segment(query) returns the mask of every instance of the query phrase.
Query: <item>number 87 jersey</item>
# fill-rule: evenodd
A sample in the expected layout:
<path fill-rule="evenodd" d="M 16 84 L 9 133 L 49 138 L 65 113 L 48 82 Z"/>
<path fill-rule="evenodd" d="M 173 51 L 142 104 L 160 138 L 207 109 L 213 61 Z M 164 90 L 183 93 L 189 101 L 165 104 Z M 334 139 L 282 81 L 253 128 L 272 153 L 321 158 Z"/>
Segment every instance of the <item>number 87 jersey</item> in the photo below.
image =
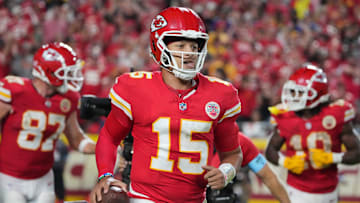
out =
<path fill-rule="evenodd" d="M 11 105 L 12 111 L 2 120 L 1 125 L 0 160 L 0 172 L 12 176 L 23 179 L 32 179 L 40 177 L 46 174 L 52 168 L 53 162 L 53 152 L 56 141 L 65 128 L 65 124 L 68 117 L 72 113 L 77 110 L 78 102 L 80 97 L 78 93 L 70 90 L 65 94 L 56 94 L 48 99 L 41 96 L 33 86 L 31 79 L 12 76 L 8 76 L 0 81 L 0 101 Z"/>
<path fill-rule="evenodd" d="M 199 74 L 196 79 L 196 85 L 189 90 L 181 91 L 172 89 L 164 83 L 160 72 L 136 72 L 120 76 L 110 93 L 112 104 L 112 110 L 100 134 L 97 146 L 102 151 L 106 146 L 101 145 L 110 137 L 115 146 L 126 134 L 130 129 L 134 139 L 134 150 L 131 175 L 131 187 L 130 194 L 136 193 L 155 201 L 198 202 L 203 198 L 204 190 L 206 183 L 203 177 L 205 173 L 201 166 L 208 165 L 212 158 L 214 143 L 218 151 L 224 152 L 233 150 L 240 146 L 237 141 L 238 129 L 235 120 L 241 109 L 236 89 L 229 83 Z M 112 171 L 113 166 L 97 153 L 97 163 L 100 174 Z"/>

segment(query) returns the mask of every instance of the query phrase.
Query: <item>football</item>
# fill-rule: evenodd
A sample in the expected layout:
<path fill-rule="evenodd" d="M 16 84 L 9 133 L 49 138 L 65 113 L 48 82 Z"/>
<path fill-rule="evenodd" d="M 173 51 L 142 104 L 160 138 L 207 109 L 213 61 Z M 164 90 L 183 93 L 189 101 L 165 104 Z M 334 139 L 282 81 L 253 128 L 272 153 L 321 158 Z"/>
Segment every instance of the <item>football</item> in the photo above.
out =
<path fill-rule="evenodd" d="M 102 192 L 102 201 L 98 202 L 99 203 L 129 203 L 129 198 L 126 193 L 120 187 L 116 186 L 111 186 L 108 192 L 106 193 Z"/>

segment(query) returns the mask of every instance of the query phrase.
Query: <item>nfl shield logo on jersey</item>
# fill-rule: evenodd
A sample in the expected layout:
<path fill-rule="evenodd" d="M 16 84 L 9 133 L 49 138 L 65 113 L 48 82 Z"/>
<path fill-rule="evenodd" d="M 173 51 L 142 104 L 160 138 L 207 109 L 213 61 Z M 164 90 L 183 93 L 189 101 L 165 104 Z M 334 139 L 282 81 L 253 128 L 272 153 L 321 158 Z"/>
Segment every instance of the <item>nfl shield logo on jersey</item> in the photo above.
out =
<path fill-rule="evenodd" d="M 220 107 L 216 102 L 210 101 L 212 102 L 208 102 L 205 106 L 205 111 L 210 118 L 215 119 L 219 116 L 220 111 Z"/>
<path fill-rule="evenodd" d="M 187 104 L 185 102 L 181 102 L 180 104 L 179 102 L 179 108 L 181 111 L 185 111 L 187 108 Z"/>

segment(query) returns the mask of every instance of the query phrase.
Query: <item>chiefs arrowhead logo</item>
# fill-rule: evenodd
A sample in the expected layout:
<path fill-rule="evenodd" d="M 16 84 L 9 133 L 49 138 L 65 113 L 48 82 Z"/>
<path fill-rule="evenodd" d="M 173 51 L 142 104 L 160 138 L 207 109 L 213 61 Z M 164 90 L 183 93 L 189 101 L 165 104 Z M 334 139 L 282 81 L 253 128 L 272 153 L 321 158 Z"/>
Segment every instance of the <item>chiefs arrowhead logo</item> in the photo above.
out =
<path fill-rule="evenodd" d="M 167 22 L 163 16 L 159 15 L 157 15 L 153 20 L 151 24 L 151 32 L 157 31 L 158 30 L 166 26 L 167 24 Z"/>
<path fill-rule="evenodd" d="M 61 111 L 65 113 L 69 112 L 71 108 L 71 104 L 70 100 L 69 100 L 65 98 L 61 100 L 60 103 L 60 107 Z"/>
<path fill-rule="evenodd" d="M 215 119 L 219 116 L 220 112 L 220 107 L 218 103 L 211 101 L 212 102 L 208 102 L 205 106 L 205 111 L 208 116 L 213 119 Z"/>
<path fill-rule="evenodd" d="M 328 130 L 333 129 L 336 125 L 336 120 L 334 116 L 328 115 L 329 116 L 325 116 L 322 121 L 322 124 L 324 128 Z"/>

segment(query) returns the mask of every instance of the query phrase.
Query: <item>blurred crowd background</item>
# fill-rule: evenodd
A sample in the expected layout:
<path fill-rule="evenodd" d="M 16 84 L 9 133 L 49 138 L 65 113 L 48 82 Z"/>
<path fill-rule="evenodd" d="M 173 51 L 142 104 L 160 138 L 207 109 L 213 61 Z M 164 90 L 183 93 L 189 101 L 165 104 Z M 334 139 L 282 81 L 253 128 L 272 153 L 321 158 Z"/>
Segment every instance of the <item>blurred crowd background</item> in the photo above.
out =
<path fill-rule="evenodd" d="M 280 102 L 281 86 L 293 71 L 305 62 L 312 62 L 323 68 L 328 75 L 332 99 L 344 98 L 352 102 L 360 113 L 360 0 L 144 0 L 73 0 L 69 1 L 53 0 L 42 1 L 38 0 L 0 0 L 0 77 L 10 74 L 31 77 L 32 61 L 33 53 L 45 42 L 62 41 L 71 45 L 85 62 L 83 70 L 85 81 L 81 93 L 107 97 L 116 76 L 125 72 L 142 70 L 151 71 L 159 68 L 149 55 L 149 26 L 154 15 L 164 8 L 170 6 L 181 6 L 190 7 L 200 14 L 205 21 L 210 38 L 208 46 L 208 56 L 203 70 L 205 74 L 216 76 L 233 83 L 239 90 L 239 96 L 242 102 L 242 114 L 238 121 L 244 121 L 243 131 L 250 136 L 256 136 L 263 131 L 269 117 L 267 107 Z M 97 133 L 102 121 L 83 125 L 89 133 Z M 360 120 L 358 115 L 357 125 Z"/>
<path fill-rule="evenodd" d="M 85 62 L 83 72 L 85 79 L 81 94 L 89 94 L 101 97 L 106 97 L 117 76 L 125 72 L 142 70 L 147 71 L 159 70 L 158 65 L 154 63 L 149 54 L 149 26 L 154 15 L 168 6 L 182 6 L 192 8 L 204 19 L 210 37 L 208 45 L 208 55 L 202 72 L 232 82 L 238 90 L 243 112 L 239 118 L 240 129 L 249 137 L 266 137 L 269 133 L 269 113 L 266 107 L 280 103 L 281 87 L 291 73 L 305 62 L 311 62 L 321 67 L 328 75 L 332 99 L 344 98 L 353 103 L 357 110 L 356 127 L 360 127 L 360 0 L 142 0 L 0 0 L 0 78 L 10 74 L 20 76 L 31 77 L 33 53 L 43 44 L 48 42 L 61 41 L 70 44 Z M 61 175 L 64 169 L 67 194 L 74 190 L 83 190 L 87 195 L 95 183 L 96 171 L 94 156 L 86 159 L 75 153 L 66 158 L 68 147 L 58 143 L 56 152 L 54 169 L 57 175 L 57 197 L 64 200 L 65 192 Z M 347 176 L 343 176 L 342 195 L 356 196 L 357 176 L 359 169 Z M 94 121 L 82 121 L 82 125 L 86 132 L 97 134 L 105 118 Z M 252 182 L 253 193 L 263 194 L 264 190 L 259 190 L 258 180 Z M 250 194 L 249 183 L 244 192 L 245 196 Z M 356 191 L 353 194 L 345 191 Z"/>

